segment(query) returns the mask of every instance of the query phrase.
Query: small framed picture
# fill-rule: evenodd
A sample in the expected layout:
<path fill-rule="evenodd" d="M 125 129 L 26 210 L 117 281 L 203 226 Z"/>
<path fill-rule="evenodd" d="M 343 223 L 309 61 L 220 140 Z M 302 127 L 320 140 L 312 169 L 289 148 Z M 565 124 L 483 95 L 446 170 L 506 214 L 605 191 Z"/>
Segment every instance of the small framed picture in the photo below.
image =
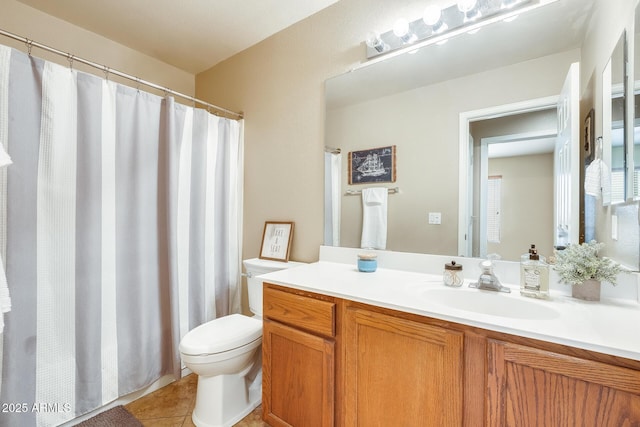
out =
<path fill-rule="evenodd" d="M 588 158 L 594 153 L 594 117 L 595 113 L 593 108 L 592 108 L 585 119 L 584 128 L 584 143 L 585 157 Z"/>
<path fill-rule="evenodd" d="M 348 175 L 350 185 L 355 184 L 390 182 L 396 182 L 396 145 L 383 147 L 349 152 Z"/>
<path fill-rule="evenodd" d="M 264 228 L 261 248 L 259 258 L 287 262 L 289 259 L 290 249 L 293 235 L 294 223 L 292 222 L 285 222 L 267 221 Z"/>

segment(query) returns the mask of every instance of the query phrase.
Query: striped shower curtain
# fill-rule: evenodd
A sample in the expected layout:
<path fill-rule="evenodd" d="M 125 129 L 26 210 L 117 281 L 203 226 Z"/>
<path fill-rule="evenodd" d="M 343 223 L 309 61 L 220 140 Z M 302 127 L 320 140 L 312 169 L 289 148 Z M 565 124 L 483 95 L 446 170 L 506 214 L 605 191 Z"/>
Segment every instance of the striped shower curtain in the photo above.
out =
<path fill-rule="evenodd" d="M 239 311 L 239 301 L 242 183 L 242 122 L 216 117 L 207 112 L 175 103 L 171 97 L 163 98 L 64 67 L 0 46 L 0 137 L 14 163 L 0 179 L 0 249 L 5 263 L 12 308 L 6 315 L 1 354 L 2 368 L 0 402 L 10 404 L 0 414 L 0 426 L 56 426 L 127 394 L 145 387 L 166 374 L 180 375 L 178 344 L 185 332 L 210 319 Z"/>

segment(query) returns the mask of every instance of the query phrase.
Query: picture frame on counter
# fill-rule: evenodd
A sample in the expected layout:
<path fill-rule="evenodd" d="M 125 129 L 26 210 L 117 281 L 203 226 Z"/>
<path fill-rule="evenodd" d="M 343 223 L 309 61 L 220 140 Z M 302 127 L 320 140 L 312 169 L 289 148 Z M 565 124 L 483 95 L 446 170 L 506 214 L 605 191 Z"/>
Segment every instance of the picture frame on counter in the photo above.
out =
<path fill-rule="evenodd" d="M 291 246 L 294 228 L 294 222 L 288 221 L 266 221 L 264 228 L 259 259 L 265 259 L 286 262 L 289 260 Z"/>

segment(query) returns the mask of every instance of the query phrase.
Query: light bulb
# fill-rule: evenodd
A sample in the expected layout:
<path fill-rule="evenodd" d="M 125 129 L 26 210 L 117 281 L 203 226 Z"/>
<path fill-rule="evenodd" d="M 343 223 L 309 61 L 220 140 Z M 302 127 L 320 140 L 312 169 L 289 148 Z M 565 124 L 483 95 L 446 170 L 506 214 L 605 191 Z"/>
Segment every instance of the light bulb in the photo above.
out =
<path fill-rule="evenodd" d="M 417 40 L 417 36 L 410 31 L 409 24 L 405 19 L 398 19 L 393 26 L 393 30 L 394 34 L 402 40 L 403 44 L 408 44 L 412 43 Z"/>
<path fill-rule="evenodd" d="M 431 27 L 434 34 L 442 33 L 448 29 L 448 25 L 442 20 L 442 13 L 440 8 L 434 5 L 429 5 L 425 10 L 423 14 L 423 20 L 425 24 Z"/>
<path fill-rule="evenodd" d="M 464 14 L 464 22 L 467 22 L 475 20 L 481 16 L 480 9 L 477 4 L 477 0 L 458 0 L 457 5 L 458 9 Z"/>
<path fill-rule="evenodd" d="M 474 9 L 477 3 L 477 0 L 458 0 L 457 4 L 458 8 L 461 12 L 466 13 Z"/>
<path fill-rule="evenodd" d="M 380 38 L 378 33 L 376 32 L 370 31 L 372 32 L 368 32 L 366 38 L 365 42 L 369 47 L 373 48 L 381 42 Z"/>
<path fill-rule="evenodd" d="M 441 16 L 441 9 L 434 5 L 430 5 L 425 8 L 423 15 L 423 20 L 427 25 L 432 26 L 436 24 L 440 20 Z"/>
<path fill-rule="evenodd" d="M 378 53 L 382 53 L 389 50 L 389 46 L 382 40 L 380 36 L 377 32 L 372 31 L 368 33 L 365 41 L 366 45 L 373 49 L 375 49 Z"/>
<path fill-rule="evenodd" d="M 402 19 L 399 19 L 395 22 L 393 27 L 393 31 L 396 36 L 401 38 L 406 35 L 409 31 L 409 26 L 408 22 L 404 19 L 400 18 Z"/>

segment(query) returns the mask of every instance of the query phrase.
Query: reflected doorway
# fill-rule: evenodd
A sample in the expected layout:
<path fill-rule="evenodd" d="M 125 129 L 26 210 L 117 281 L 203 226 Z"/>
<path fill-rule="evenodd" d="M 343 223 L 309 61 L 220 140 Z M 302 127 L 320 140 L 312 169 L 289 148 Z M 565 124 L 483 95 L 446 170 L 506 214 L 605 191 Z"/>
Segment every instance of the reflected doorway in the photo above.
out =
<path fill-rule="evenodd" d="M 530 244 L 536 244 L 541 253 L 547 255 L 553 254 L 554 152 L 557 134 L 557 109 L 553 107 L 544 109 L 503 115 L 499 117 L 479 120 L 470 123 L 469 130 L 473 143 L 471 169 L 472 206 L 471 225 L 472 231 L 471 256 L 484 258 L 488 257 L 516 261 L 526 251 Z"/>

